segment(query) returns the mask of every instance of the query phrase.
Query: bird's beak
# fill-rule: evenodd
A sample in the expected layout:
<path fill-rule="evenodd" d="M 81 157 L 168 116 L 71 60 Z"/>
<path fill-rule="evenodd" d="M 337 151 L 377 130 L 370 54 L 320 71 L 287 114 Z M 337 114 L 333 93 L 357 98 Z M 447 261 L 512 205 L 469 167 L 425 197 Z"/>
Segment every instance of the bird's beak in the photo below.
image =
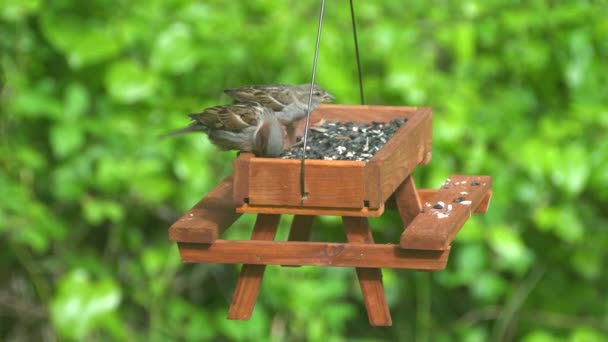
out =
<path fill-rule="evenodd" d="M 326 93 L 326 94 L 322 96 L 322 102 L 325 103 L 329 103 L 333 101 L 335 99 L 334 96 L 328 93 Z"/>

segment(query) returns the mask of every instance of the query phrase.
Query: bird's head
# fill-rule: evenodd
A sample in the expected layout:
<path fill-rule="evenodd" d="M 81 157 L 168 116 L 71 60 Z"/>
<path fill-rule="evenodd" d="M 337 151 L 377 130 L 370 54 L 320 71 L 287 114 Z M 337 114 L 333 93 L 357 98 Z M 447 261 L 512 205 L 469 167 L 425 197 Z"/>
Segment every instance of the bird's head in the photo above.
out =
<path fill-rule="evenodd" d="M 334 96 L 319 86 L 315 85 L 312 89 L 312 99 L 313 107 L 316 107 L 322 103 L 329 103 L 334 100 Z M 296 91 L 300 100 L 304 103 L 308 103 L 308 98 L 310 95 L 310 84 L 304 84 L 296 86 Z"/>

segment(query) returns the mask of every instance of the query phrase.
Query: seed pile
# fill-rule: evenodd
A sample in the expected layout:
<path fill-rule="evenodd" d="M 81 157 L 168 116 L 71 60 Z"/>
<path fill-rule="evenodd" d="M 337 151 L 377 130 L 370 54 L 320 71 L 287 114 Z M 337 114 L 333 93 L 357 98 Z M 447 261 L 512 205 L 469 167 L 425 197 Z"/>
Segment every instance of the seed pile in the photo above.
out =
<path fill-rule="evenodd" d="M 344 123 L 324 121 L 310 127 L 307 144 L 307 150 L 306 155 L 307 159 L 338 160 L 369 161 L 374 155 L 397 131 L 405 123 L 407 119 L 395 119 L 389 122 L 356 123 L 350 122 Z M 303 142 L 299 141 L 291 149 L 284 152 L 281 157 L 285 159 L 297 159 L 301 158 L 303 150 Z"/>

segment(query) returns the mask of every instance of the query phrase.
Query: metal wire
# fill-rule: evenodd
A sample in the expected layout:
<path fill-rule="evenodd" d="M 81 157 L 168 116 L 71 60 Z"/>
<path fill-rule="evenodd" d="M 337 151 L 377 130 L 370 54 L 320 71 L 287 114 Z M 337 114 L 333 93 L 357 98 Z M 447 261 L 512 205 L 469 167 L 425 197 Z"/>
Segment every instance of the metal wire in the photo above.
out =
<path fill-rule="evenodd" d="M 360 58 L 357 32 L 355 14 L 353 0 L 350 0 L 350 7 L 352 27 L 353 33 L 354 43 L 356 58 L 358 73 L 359 84 L 360 98 L 361 105 L 365 105 L 362 72 Z"/>
<path fill-rule="evenodd" d="M 309 96 L 307 112 L 305 129 L 303 141 L 303 151 L 301 160 L 300 179 L 301 205 L 303 204 L 308 194 L 305 189 L 305 164 L 307 141 L 309 129 L 310 121 L 310 111 L 312 104 L 312 99 L 313 89 L 315 82 L 316 69 L 318 60 L 318 53 L 319 49 L 324 10 L 325 0 L 322 0 L 321 3 L 319 18 L 317 36 L 313 64 L 311 80 L 311 84 Z"/>

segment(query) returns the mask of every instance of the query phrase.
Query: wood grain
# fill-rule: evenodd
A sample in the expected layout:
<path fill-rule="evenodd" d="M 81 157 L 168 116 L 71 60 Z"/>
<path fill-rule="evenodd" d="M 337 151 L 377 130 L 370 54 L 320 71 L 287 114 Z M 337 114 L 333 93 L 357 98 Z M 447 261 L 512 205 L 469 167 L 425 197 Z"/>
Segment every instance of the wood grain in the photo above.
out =
<path fill-rule="evenodd" d="M 279 206 L 254 206 L 245 204 L 235 209 L 239 213 L 254 213 L 277 214 L 309 215 L 319 216 L 323 215 L 328 216 L 344 216 L 367 217 L 380 217 L 384 211 L 384 205 L 375 210 L 370 210 L 366 207 L 360 208 L 333 208 L 311 207 L 301 207 Z"/>
<path fill-rule="evenodd" d="M 300 215 L 294 215 L 290 228 L 289 236 L 288 237 L 288 241 L 309 241 L 311 237 L 312 233 L 312 227 L 315 217 L 316 216 Z M 282 266 L 296 267 L 300 267 L 297 265 L 284 265 Z"/>
<path fill-rule="evenodd" d="M 300 160 L 259 158 L 253 158 L 249 164 L 249 205 L 267 205 L 290 206 L 360 208 L 364 207 L 363 174 L 364 163 L 359 161 L 332 161 L 310 160 L 305 161 L 306 169 L 305 188 L 308 193 L 308 197 L 302 205 L 300 190 Z"/>
<path fill-rule="evenodd" d="M 254 154 L 246 152 L 241 152 L 235 160 L 234 163 L 234 169 L 233 173 L 234 177 L 233 198 L 234 205 L 237 206 L 244 204 L 248 201 L 249 193 L 249 164 L 252 159 L 256 157 Z"/>
<path fill-rule="evenodd" d="M 180 242 L 192 242 L 209 243 L 214 241 L 242 215 L 236 212 L 232 199 L 233 187 L 233 176 L 228 176 L 221 181 L 217 186 L 179 219 L 169 228 L 169 240 Z"/>
<path fill-rule="evenodd" d="M 409 250 L 401 248 L 398 244 L 369 244 L 347 243 L 309 242 L 231 240 L 217 240 L 212 244 L 178 243 L 183 262 L 199 263 L 246 264 L 271 265 L 318 266 L 331 267 L 360 267 L 383 268 L 414 269 L 437 271 L 445 268 L 449 254 L 449 249 L 436 251 L 426 250 Z"/>
<path fill-rule="evenodd" d="M 249 320 L 256 302 L 266 266 L 257 264 L 244 264 L 242 268 L 228 313 L 228 319 L 235 320 Z M 270 215 L 260 214 L 257 218 L 252 234 L 252 240 L 270 241 L 274 240 L 280 219 L 280 215 Z"/>
<path fill-rule="evenodd" d="M 392 321 L 385 294 L 382 278 L 382 273 L 380 268 L 369 268 L 357 267 L 356 271 L 367 311 L 369 321 L 372 326 L 392 326 Z M 349 243 L 364 244 L 374 245 L 374 240 L 368 222 L 367 218 L 351 217 L 343 217 L 343 223 L 347 238 Z"/>
<path fill-rule="evenodd" d="M 429 158 L 430 145 L 432 140 L 432 112 L 430 107 L 421 107 L 376 154 L 366 165 L 366 185 L 366 196 L 370 208 L 376 208 L 387 200 L 401 183 L 425 158 Z"/>
<path fill-rule="evenodd" d="M 430 203 L 436 195 L 439 190 L 435 189 L 417 189 L 418 196 L 422 205 L 427 202 Z M 492 195 L 492 191 L 488 191 L 482 200 L 480 204 L 474 211 L 474 213 L 486 213 L 488 209 L 491 199 Z M 395 197 L 394 195 L 385 203 L 385 210 L 396 210 L 398 209 L 395 202 Z"/>
<path fill-rule="evenodd" d="M 410 174 L 399 186 L 394 193 L 393 199 L 402 221 L 403 227 L 408 226 L 422 210 L 422 204 L 413 178 Z"/>
<path fill-rule="evenodd" d="M 386 122 L 398 118 L 410 118 L 419 107 L 394 106 L 372 105 L 356 105 L 334 104 L 324 104 L 311 113 L 311 124 L 316 124 L 319 120 L 324 119 L 329 121 L 344 122 L 369 123 L 373 121 Z M 298 124 L 296 130 L 299 134 L 303 134 L 305 120 L 301 120 Z"/>
<path fill-rule="evenodd" d="M 471 176 L 453 175 L 428 203 L 423 204 L 423 212 L 418 215 L 411 224 L 407 226 L 401 236 L 400 243 L 401 247 L 409 249 L 436 250 L 447 249 L 458 232 L 471 215 L 491 190 L 491 176 Z M 434 209 L 433 206 L 443 201 L 443 209 Z M 465 201 L 457 203 L 456 198 L 460 198 Z"/>
<path fill-rule="evenodd" d="M 311 235 L 312 231 L 312 227 L 315 217 L 316 216 L 299 215 L 295 215 L 292 222 L 288 239 L 288 241 L 306 241 L 310 240 Z"/>

